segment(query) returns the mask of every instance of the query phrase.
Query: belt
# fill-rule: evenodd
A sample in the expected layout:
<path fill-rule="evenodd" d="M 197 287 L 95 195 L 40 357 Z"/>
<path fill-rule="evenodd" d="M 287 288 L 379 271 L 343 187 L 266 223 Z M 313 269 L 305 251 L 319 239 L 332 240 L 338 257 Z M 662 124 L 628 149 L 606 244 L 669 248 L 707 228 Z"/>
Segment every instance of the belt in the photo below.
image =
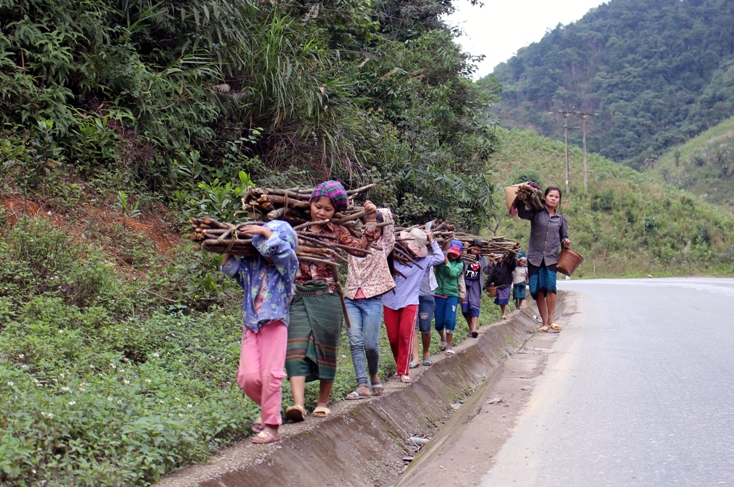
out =
<path fill-rule="evenodd" d="M 296 295 L 301 296 L 309 297 L 320 296 L 327 293 L 329 292 L 326 290 L 320 290 L 309 292 L 301 292 L 297 290 L 295 292 Z"/>

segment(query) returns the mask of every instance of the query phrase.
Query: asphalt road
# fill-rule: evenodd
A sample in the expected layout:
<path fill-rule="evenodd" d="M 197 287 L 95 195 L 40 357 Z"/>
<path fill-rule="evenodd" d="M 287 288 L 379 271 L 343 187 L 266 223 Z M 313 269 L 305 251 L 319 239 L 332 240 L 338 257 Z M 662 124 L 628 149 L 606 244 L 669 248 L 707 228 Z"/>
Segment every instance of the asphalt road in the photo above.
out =
<path fill-rule="evenodd" d="M 675 278 L 665 279 L 562 281 L 558 287 L 576 293 L 577 309 L 553 344 L 543 373 L 535 378 L 530 398 L 518 414 L 511 434 L 496 456 L 494 466 L 480 479 L 481 486 L 712 486 L 721 485 L 734 486 L 734 279 Z"/>

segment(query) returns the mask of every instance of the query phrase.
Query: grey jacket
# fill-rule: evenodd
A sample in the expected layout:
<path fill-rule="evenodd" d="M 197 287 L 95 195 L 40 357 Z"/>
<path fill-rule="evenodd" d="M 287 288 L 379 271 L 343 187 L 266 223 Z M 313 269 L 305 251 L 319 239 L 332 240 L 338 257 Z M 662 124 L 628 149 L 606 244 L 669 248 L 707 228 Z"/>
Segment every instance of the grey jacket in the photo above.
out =
<path fill-rule="evenodd" d="M 531 231 L 527 254 L 528 262 L 534 266 L 539 267 L 543 262 L 547 265 L 557 264 L 559 249 L 563 240 L 569 238 L 568 233 L 568 222 L 563 214 L 557 213 L 551 218 L 546 208 L 539 210 L 533 210 L 526 208 L 522 202 L 517 203 L 518 217 L 531 221 Z"/>

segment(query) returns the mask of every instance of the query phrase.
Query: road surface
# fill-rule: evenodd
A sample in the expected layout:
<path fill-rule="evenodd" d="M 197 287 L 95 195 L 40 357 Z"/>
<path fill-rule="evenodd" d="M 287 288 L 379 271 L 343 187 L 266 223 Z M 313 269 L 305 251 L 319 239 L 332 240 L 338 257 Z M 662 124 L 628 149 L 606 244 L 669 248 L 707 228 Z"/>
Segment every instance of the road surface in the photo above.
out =
<path fill-rule="evenodd" d="M 458 441 L 431 455 L 416 468 L 423 470 L 405 485 L 524 486 L 734 486 L 734 279 L 673 278 L 665 279 L 562 281 L 560 287 L 573 293 L 577 312 L 562 318 L 564 329 L 558 335 L 536 334 L 506 365 L 505 377 L 489 390 L 479 412 L 450 434 Z"/>

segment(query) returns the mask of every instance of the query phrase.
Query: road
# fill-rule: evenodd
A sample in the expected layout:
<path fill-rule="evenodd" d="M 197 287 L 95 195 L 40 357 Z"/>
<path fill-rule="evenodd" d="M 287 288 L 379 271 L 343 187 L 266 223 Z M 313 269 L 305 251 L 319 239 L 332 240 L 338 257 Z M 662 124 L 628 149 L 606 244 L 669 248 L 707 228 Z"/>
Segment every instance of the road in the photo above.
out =
<path fill-rule="evenodd" d="M 675 278 L 667 279 L 564 281 L 559 287 L 574 293 L 577 312 L 564 318 L 565 328 L 551 341 L 548 334 L 536 334 L 525 346 L 529 351 L 545 349 L 545 362 L 539 362 L 537 373 L 520 377 L 531 387 L 513 388 L 501 382 L 486 394 L 488 401 L 504 386 L 508 404 L 500 417 L 485 400 L 480 412 L 454 433 L 463 440 L 453 446 L 454 450 L 471 441 L 478 456 L 483 450 L 492 457 L 481 475 L 475 474 L 477 461 L 469 467 L 460 459 L 449 461 L 447 452 L 439 453 L 440 472 L 456 466 L 454 480 L 434 485 L 529 486 L 734 486 L 734 279 Z M 501 433 L 501 420 L 513 412 L 505 433 Z M 518 354 L 507 362 L 508 371 L 513 370 L 512 361 L 528 359 Z M 502 442 L 493 456 L 490 437 Z M 469 434 L 481 428 L 483 435 Z M 526 395 L 511 394 L 526 389 Z M 432 461 L 420 467 L 430 469 Z"/>

